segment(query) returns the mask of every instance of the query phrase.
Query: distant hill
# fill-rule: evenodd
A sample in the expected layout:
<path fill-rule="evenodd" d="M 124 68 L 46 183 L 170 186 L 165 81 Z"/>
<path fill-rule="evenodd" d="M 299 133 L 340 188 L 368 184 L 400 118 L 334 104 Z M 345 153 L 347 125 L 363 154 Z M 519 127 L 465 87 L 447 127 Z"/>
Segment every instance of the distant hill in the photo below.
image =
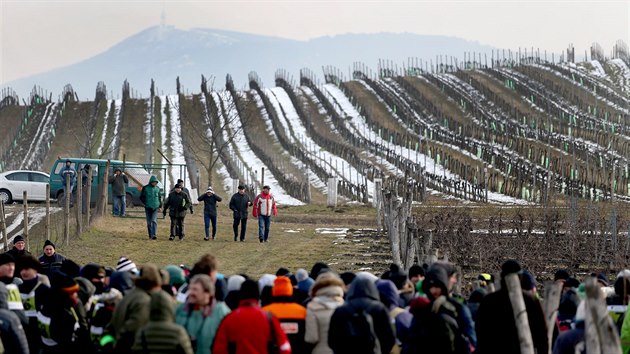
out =
<path fill-rule="evenodd" d="M 375 70 L 379 59 L 389 59 L 401 64 L 411 57 L 435 59 L 436 55 L 450 55 L 462 58 L 464 52 L 490 52 L 492 48 L 478 43 L 453 37 L 382 33 L 370 34 L 348 34 L 303 41 L 211 29 L 198 29 L 183 30 L 168 26 L 154 26 L 146 29 L 124 40 L 100 54 L 78 63 L 7 83 L 22 97 L 26 97 L 35 84 L 56 95 L 60 94 L 64 85 L 70 83 L 78 94 L 81 100 L 93 99 L 97 81 L 104 81 L 109 91 L 119 96 L 123 80 L 128 79 L 133 89 L 145 97 L 149 94 L 150 78 L 155 79 L 158 89 L 168 93 L 175 92 L 175 80 L 178 75 L 184 88 L 192 92 L 198 92 L 201 75 L 217 77 L 215 88 L 224 85 L 226 73 L 232 75 L 238 88 L 247 85 L 247 76 L 250 71 L 256 71 L 267 86 L 273 86 L 274 73 L 278 68 L 286 69 L 298 79 L 300 69 L 306 67 L 321 75 L 321 66 L 332 65 L 347 73 L 353 62 L 362 62 Z"/>

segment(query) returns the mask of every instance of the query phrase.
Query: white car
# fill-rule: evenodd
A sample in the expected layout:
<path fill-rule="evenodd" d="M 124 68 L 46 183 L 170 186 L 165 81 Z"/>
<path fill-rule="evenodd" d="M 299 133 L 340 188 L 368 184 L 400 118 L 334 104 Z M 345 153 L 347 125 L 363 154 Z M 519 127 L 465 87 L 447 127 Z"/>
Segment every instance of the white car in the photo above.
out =
<path fill-rule="evenodd" d="M 21 170 L 16 170 L 14 171 L 7 171 L 0 174 L 0 200 L 4 201 L 5 204 L 10 204 L 14 201 L 23 201 L 23 191 L 27 191 L 27 197 L 28 201 L 46 201 L 46 186 L 49 182 L 49 174 L 37 171 Z"/>

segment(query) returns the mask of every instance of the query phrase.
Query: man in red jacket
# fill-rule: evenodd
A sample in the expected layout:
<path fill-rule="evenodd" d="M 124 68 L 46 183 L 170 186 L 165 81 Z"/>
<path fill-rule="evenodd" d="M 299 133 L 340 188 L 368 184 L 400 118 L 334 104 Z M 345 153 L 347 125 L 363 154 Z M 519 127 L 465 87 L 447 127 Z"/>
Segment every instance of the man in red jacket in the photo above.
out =
<path fill-rule="evenodd" d="M 241 300 L 237 309 L 225 317 L 220 325 L 215 338 L 212 353 L 217 354 L 268 354 L 272 345 L 278 348 L 275 352 L 281 354 L 291 354 L 291 346 L 277 319 L 271 313 L 261 310 L 259 303 L 259 293 L 257 281 L 247 280 L 241 285 L 240 294 Z"/>
<path fill-rule="evenodd" d="M 266 185 L 263 188 L 262 193 L 255 198 L 253 208 L 253 216 L 258 218 L 259 230 L 259 242 L 268 242 L 269 231 L 271 220 L 271 216 L 276 216 L 277 214 L 275 199 L 270 193 L 270 187 Z"/>

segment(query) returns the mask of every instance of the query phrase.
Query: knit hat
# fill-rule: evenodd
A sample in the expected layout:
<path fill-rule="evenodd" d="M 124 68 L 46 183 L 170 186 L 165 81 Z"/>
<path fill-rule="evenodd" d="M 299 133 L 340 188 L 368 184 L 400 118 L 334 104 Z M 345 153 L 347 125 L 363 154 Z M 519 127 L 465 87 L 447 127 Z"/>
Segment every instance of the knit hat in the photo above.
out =
<path fill-rule="evenodd" d="M 80 272 L 80 276 L 89 280 L 93 278 L 98 278 L 102 276 L 103 278 L 106 274 L 106 272 L 104 267 L 97 264 L 88 264 L 83 267 Z"/>
<path fill-rule="evenodd" d="M 13 238 L 13 243 L 14 245 L 19 242 L 24 242 L 25 240 L 23 236 L 22 235 L 18 235 Z"/>
<path fill-rule="evenodd" d="M 77 282 L 72 278 L 64 273 L 60 272 L 54 272 L 51 278 L 51 285 L 53 289 L 57 289 L 62 291 L 68 294 L 71 294 L 79 291 L 79 286 Z"/>
<path fill-rule="evenodd" d="M 414 264 L 409 269 L 408 274 L 409 278 L 415 277 L 416 276 L 420 276 L 424 277 L 425 275 L 425 270 L 420 265 Z"/>
<path fill-rule="evenodd" d="M 249 299 L 258 300 L 260 295 L 259 294 L 258 284 L 255 281 L 248 279 L 241 284 L 240 292 L 240 296 L 241 300 L 245 300 Z"/>
<path fill-rule="evenodd" d="M 69 259 L 65 259 L 61 264 L 60 271 L 66 274 L 71 277 L 77 277 L 79 276 L 81 267 L 75 262 Z"/>
<path fill-rule="evenodd" d="M 9 263 L 15 263 L 15 261 L 14 257 L 10 254 L 6 253 L 2 253 L 1 255 L 0 253 L 0 265 L 3 265 Z"/>
<path fill-rule="evenodd" d="M 159 270 L 155 264 L 146 263 L 140 270 L 139 274 L 135 281 L 135 285 L 145 290 L 149 290 L 153 287 L 160 286 L 162 285 L 162 279 Z"/>
<path fill-rule="evenodd" d="M 289 278 L 285 276 L 278 276 L 274 281 L 274 285 L 272 289 L 272 297 L 289 297 L 293 295 L 293 288 Z"/>
<path fill-rule="evenodd" d="M 184 272 L 179 266 L 173 265 L 169 265 L 165 267 L 165 269 L 169 275 L 169 285 L 178 287 L 186 282 L 184 274 Z"/>
<path fill-rule="evenodd" d="M 521 279 L 521 286 L 522 290 L 533 290 L 536 286 L 536 281 L 533 275 L 525 270 Z"/>
<path fill-rule="evenodd" d="M 121 256 L 118 262 L 116 267 L 116 271 L 122 272 L 123 271 L 129 271 L 135 274 L 139 273 L 138 272 L 138 269 L 135 263 L 130 260 L 126 257 L 125 256 Z"/>
<path fill-rule="evenodd" d="M 41 264 L 38 259 L 34 257 L 31 255 L 23 255 L 19 258 L 20 268 L 23 269 L 33 269 L 40 273 L 41 270 Z"/>
<path fill-rule="evenodd" d="M 345 272 L 339 275 L 345 285 L 347 286 L 348 285 L 353 281 L 356 276 L 357 275 L 351 272 Z"/>
<path fill-rule="evenodd" d="M 227 281 L 227 291 L 229 292 L 234 291 L 238 291 L 240 290 L 243 283 L 246 279 L 243 276 L 239 275 L 234 275 L 230 277 L 229 277 Z"/>
<path fill-rule="evenodd" d="M 501 277 L 503 278 L 507 275 L 514 273 L 519 274 L 519 275 L 523 273 L 522 267 L 518 261 L 511 259 L 504 262 L 501 267 Z"/>
<path fill-rule="evenodd" d="M 277 276 L 284 276 L 289 277 L 291 274 L 290 270 L 286 268 L 282 267 L 278 269 L 275 274 Z"/>
<path fill-rule="evenodd" d="M 56 248 L 55 244 L 50 240 L 48 238 L 44 243 L 43 248 L 44 248 L 49 245 L 53 247 L 53 249 L 57 249 Z"/>
<path fill-rule="evenodd" d="M 271 274 L 263 274 L 259 280 L 258 282 L 259 288 L 259 292 L 262 293 L 263 289 L 267 286 L 272 287 L 276 278 L 276 276 Z"/>
<path fill-rule="evenodd" d="M 382 275 L 382 279 L 391 280 L 398 289 L 402 289 L 404 286 L 407 279 L 407 274 L 399 269 L 401 268 L 396 264 L 392 263 L 389 270 Z"/>
<path fill-rule="evenodd" d="M 306 280 L 308 278 L 309 278 L 308 272 L 304 269 L 301 268 L 297 270 L 295 276 L 296 276 L 296 280 L 299 282 Z"/>
<path fill-rule="evenodd" d="M 561 269 L 557 271 L 556 271 L 554 275 L 554 281 L 561 280 L 566 280 L 571 277 L 567 270 Z"/>

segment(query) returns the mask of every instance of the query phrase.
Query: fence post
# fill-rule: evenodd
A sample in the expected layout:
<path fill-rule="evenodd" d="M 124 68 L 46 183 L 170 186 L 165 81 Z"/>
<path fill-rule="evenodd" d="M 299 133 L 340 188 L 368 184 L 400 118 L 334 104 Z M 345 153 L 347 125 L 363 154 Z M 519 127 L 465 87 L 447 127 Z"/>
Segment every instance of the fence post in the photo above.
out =
<path fill-rule="evenodd" d="M 382 217 L 382 211 L 383 207 L 382 198 L 382 179 L 378 178 L 374 178 L 374 189 L 373 206 L 376 207 L 377 231 L 381 232 L 383 228 Z"/>
<path fill-rule="evenodd" d="M 45 207 L 46 211 L 45 232 L 46 240 L 50 240 L 50 184 L 46 184 L 46 205 Z"/>
<path fill-rule="evenodd" d="M 27 190 L 23 191 L 23 211 L 24 215 L 23 222 L 24 227 L 23 236 L 26 242 L 26 250 L 28 251 L 30 247 L 29 246 L 30 244 L 28 234 L 28 228 L 29 224 L 28 217 L 28 207 L 27 194 Z"/>
<path fill-rule="evenodd" d="M 548 344 L 549 352 L 551 352 L 552 346 L 553 335 L 557 314 L 560 298 L 562 287 L 561 283 L 548 281 L 550 282 L 545 282 L 544 306 L 544 311 L 547 323 L 548 339 Z"/>
<path fill-rule="evenodd" d="M 80 179 L 77 184 L 76 189 L 76 203 L 75 207 L 76 215 L 76 234 L 78 238 L 81 235 L 82 231 L 82 212 L 83 208 L 82 201 L 83 196 L 82 195 L 82 179 L 83 178 L 79 177 Z"/>
<path fill-rule="evenodd" d="M 86 193 L 86 204 L 85 208 L 86 208 L 85 220 L 84 224 L 87 226 L 91 225 L 90 224 L 91 204 L 92 179 L 93 175 L 93 170 L 91 167 L 88 172 L 88 184 L 87 191 L 83 192 Z"/>
<path fill-rule="evenodd" d="M 513 273 L 506 275 L 505 280 L 509 295 L 510 302 L 512 306 L 515 323 L 517 329 L 520 346 L 520 354 L 534 354 L 534 350 L 532 338 L 526 310 L 519 278 L 517 274 Z"/>
<path fill-rule="evenodd" d="M 65 200 L 64 213 L 64 241 L 66 245 L 69 245 L 69 239 L 70 219 L 70 212 L 69 207 L 70 209 L 71 195 L 72 191 L 70 189 L 70 178 L 69 174 L 65 174 L 66 182 L 66 187 L 64 196 Z"/>
<path fill-rule="evenodd" d="M 327 206 L 329 207 L 333 207 L 333 208 L 337 206 L 337 178 L 335 177 L 330 177 L 328 180 L 328 191 Z"/>
<path fill-rule="evenodd" d="M 4 201 L 0 201 L 0 221 L 1 231 L 3 236 L 4 242 L 4 250 L 7 251 L 8 249 L 8 236 L 6 226 L 5 210 L 5 206 Z"/>
<path fill-rule="evenodd" d="M 99 197 L 97 209 L 97 217 L 103 217 L 107 209 L 107 205 L 108 201 L 107 202 L 108 192 L 108 181 L 109 175 L 110 160 L 107 160 L 103 176 L 103 180 L 99 184 Z"/>

